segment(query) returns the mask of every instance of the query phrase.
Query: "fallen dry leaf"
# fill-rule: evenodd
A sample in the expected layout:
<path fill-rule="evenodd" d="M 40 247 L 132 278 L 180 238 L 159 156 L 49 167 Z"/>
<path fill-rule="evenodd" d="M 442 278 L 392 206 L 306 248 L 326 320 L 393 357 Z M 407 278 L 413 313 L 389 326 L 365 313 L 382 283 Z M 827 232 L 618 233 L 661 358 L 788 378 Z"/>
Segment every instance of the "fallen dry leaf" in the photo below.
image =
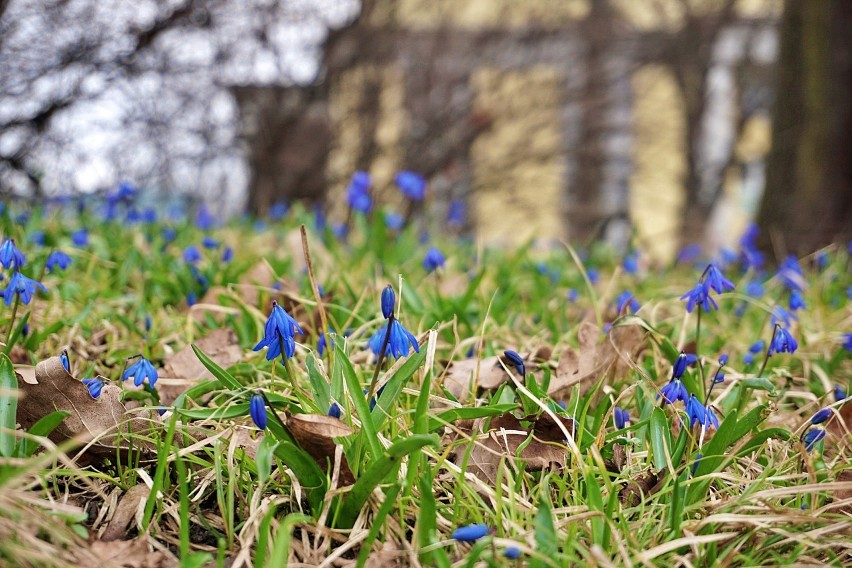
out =
<path fill-rule="evenodd" d="M 585 321 L 580 324 L 577 334 L 579 348 L 568 347 L 561 354 L 555 375 L 551 381 L 548 391 L 549 395 L 557 400 L 566 397 L 575 386 L 579 385 L 581 395 L 586 393 L 603 375 L 621 377 L 629 371 L 629 364 L 623 360 L 622 354 L 634 362 L 645 345 L 645 333 L 639 326 L 620 326 L 612 328 L 607 336 L 601 340 L 601 330 L 593 323 Z"/>
<path fill-rule="evenodd" d="M 634 480 L 628 482 L 626 486 L 621 489 L 619 493 L 619 498 L 624 506 L 629 507 L 633 507 L 638 506 L 642 499 L 652 495 L 661 489 L 661 481 L 665 478 L 666 470 L 663 470 L 658 473 L 652 471 L 648 471 L 640 475 Z"/>
<path fill-rule="evenodd" d="M 191 344 L 186 346 L 166 359 L 157 386 L 161 404 L 171 405 L 177 397 L 195 384 L 203 380 L 213 379 L 213 377 L 200 361 L 193 351 Z M 241 360 L 244 350 L 239 346 L 236 334 L 231 329 L 217 329 L 194 344 L 222 368 L 226 369 Z"/>
<path fill-rule="evenodd" d="M 129 413 L 120 400 L 121 388 L 109 383 L 105 384 L 98 399 L 93 399 L 82 382 L 75 379 L 66 371 L 59 357 L 52 357 L 38 363 L 34 372 L 36 384 L 27 381 L 22 375 L 17 373 L 19 390 L 22 396 L 17 408 L 17 419 L 23 428 L 27 429 L 40 419 L 57 410 L 69 411 L 70 415 L 51 433 L 50 439 L 57 443 L 71 439 L 85 444 L 97 439 L 87 450 L 90 454 L 114 458 L 117 448 L 125 449 L 131 447 L 126 438 L 129 433 L 147 435 L 160 425 L 160 418 L 155 412 Z M 133 440 L 133 448 L 148 452 L 154 450 L 153 444 L 138 440 Z"/>
<path fill-rule="evenodd" d="M 843 501 L 852 498 L 852 488 L 848 489 L 839 489 L 834 492 L 834 499 L 837 501 Z M 840 472 L 834 482 L 848 482 L 852 487 L 852 470 L 847 469 Z M 852 515 L 852 504 L 848 504 L 839 508 L 839 512 L 848 515 Z"/>
<path fill-rule="evenodd" d="M 501 460 L 510 463 L 523 462 L 523 467 L 528 471 L 538 471 L 555 466 L 561 468 L 565 466 L 568 456 L 562 431 L 547 413 L 538 418 L 530 417 L 531 425 L 523 426 L 522 420 L 511 414 L 505 414 L 491 419 L 481 418 L 474 421 L 472 432 L 475 438 L 474 444 L 470 451 L 458 451 L 455 457 L 455 463 L 463 467 L 466 461 L 467 468 L 481 479 L 490 483 L 495 483 Z M 563 423 L 573 436 L 573 421 L 566 418 Z M 518 453 L 519 448 L 529 437 L 532 432 L 532 440 Z"/>
<path fill-rule="evenodd" d="M 495 390 L 504 383 L 509 381 L 510 377 L 502 365 L 514 373 L 514 366 L 503 356 L 493 356 L 480 359 L 473 358 L 449 363 L 444 378 L 444 387 L 460 401 L 466 398 L 475 382 L 478 388 L 486 390 Z M 523 358 L 527 372 L 534 372 L 540 368 L 540 362 L 548 360 L 553 351 L 548 347 L 542 347 Z M 524 384 L 524 377 L 518 376 L 520 382 Z"/>
<path fill-rule="evenodd" d="M 144 484 L 140 483 L 127 491 L 121 498 L 107 527 L 101 535 L 101 540 L 107 542 L 121 539 L 127 535 L 127 531 L 136 516 L 138 510 L 141 503 L 147 498 L 150 493 L 150 489 Z"/>
<path fill-rule="evenodd" d="M 285 419 L 287 428 L 300 447 L 307 451 L 320 466 L 329 472 L 334 465 L 336 448 L 338 444 L 334 439 L 351 435 L 356 431 L 345 423 L 333 417 L 317 414 L 287 414 Z M 356 481 L 344 455 L 341 461 L 339 482 L 341 486 L 351 485 Z"/>
<path fill-rule="evenodd" d="M 116 567 L 127 568 L 169 568 L 178 566 L 177 560 L 160 551 L 151 550 L 146 537 L 139 537 L 135 539 L 124 541 L 120 540 L 110 541 L 93 541 L 90 545 L 90 550 L 102 563 L 98 568 Z"/>

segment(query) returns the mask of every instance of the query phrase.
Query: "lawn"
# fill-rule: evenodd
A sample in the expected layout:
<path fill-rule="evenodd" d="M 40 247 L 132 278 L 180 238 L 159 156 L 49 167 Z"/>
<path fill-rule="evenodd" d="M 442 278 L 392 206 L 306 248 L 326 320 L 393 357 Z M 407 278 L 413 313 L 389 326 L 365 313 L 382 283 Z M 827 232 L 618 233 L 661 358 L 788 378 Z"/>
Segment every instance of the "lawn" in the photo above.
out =
<path fill-rule="evenodd" d="M 754 247 L 754 227 L 736 249 L 709 256 L 693 246 L 668 265 L 653 264 L 639 249 L 620 255 L 605 246 L 492 249 L 465 236 L 456 224 L 353 211 L 345 228 L 297 205 L 270 218 L 218 222 L 204 210 L 166 216 L 136 207 L 136 193 L 126 190 L 99 199 L 58 201 L 34 208 L 9 203 L 1 215 L 4 304 L 0 324 L 5 344 L 0 361 L 0 564 L 14 566 L 382 566 L 751 565 L 801 563 L 852 564 L 852 404 L 844 404 L 852 382 L 852 282 L 847 242 L 773 265 Z"/>

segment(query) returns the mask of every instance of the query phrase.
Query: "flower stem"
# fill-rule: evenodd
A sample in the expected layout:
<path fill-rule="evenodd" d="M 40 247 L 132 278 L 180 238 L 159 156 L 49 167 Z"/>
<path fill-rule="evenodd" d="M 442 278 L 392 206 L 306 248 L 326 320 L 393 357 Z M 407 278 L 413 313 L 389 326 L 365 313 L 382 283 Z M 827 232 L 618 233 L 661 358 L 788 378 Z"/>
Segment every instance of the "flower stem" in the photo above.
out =
<path fill-rule="evenodd" d="M 383 362 L 390 339 L 391 332 L 391 328 L 395 321 L 395 317 L 392 313 L 389 318 L 385 334 L 378 358 L 374 373 L 368 390 L 367 399 L 369 402 L 372 398 L 374 391 Z"/>
<path fill-rule="evenodd" d="M 17 312 L 19 307 L 20 301 L 20 295 L 16 293 L 10 322 L 7 334 L 6 341 L 6 347 L 7 353 L 11 350 L 10 344 L 11 338 L 13 334 L 15 320 Z"/>
<path fill-rule="evenodd" d="M 768 363 L 769 357 L 771 356 L 771 352 L 772 346 L 778 330 L 780 326 L 776 323 L 773 329 L 773 333 L 767 346 L 767 350 L 761 367 L 757 375 L 757 378 L 761 377 Z"/>
<path fill-rule="evenodd" d="M 707 389 L 705 375 L 702 361 L 700 355 L 699 342 L 700 344 L 701 320 L 702 308 L 698 305 L 697 310 L 696 340 L 695 338 L 695 353 L 698 358 L 698 366 L 701 376 L 702 385 L 702 390 Z"/>

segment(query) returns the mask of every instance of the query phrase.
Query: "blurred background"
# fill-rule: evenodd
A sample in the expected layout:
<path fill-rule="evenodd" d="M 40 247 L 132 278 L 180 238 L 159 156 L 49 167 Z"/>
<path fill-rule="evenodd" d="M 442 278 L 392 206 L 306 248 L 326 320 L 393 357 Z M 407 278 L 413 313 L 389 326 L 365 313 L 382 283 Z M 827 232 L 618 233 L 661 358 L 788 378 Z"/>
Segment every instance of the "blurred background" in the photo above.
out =
<path fill-rule="evenodd" d="M 248 213 L 264 216 L 298 200 L 324 208 L 334 220 L 346 218 L 346 190 L 355 171 L 370 172 L 374 202 L 403 213 L 407 204 L 392 180 L 399 170 L 417 171 L 428 180 L 427 199 L 419 212 L 434 231 L 445 225 L 451 203 L 465 211 L 464 230 L 488 243 L 512 245 L 534 238 L 542 243 L 603 238 L 623 248 L 631 237 L 655 259 L 669 260 L 683 245 L 697 241 L 715 249 L 735 243 L 749 222 L 757 220 L 776 253 L 805 252 L 852 237 L 852 111 L 852 2 L 845 0 L 215 0 L 124 1 L 68 0 L 0 0 L 0 191 L 4 200 L 45 200 L 104 193 L 129 180 L 160 205 L 184 195 L 203 201 L 220 217 Z"/>

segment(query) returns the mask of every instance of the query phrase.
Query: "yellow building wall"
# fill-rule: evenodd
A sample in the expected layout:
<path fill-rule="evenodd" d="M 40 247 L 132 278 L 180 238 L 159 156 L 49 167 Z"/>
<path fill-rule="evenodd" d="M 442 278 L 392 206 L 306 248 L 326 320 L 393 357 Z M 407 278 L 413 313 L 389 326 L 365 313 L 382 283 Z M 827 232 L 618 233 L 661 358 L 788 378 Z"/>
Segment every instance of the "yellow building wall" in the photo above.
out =
<path fill-rule="evenodd" d="M 632 136 L 632 157 L 634 168 L 630 185 L 630 212 L 643 249 L 654 259 L 664 261 L 672 258 L 676 251 L 679 223 L 684 202 L 683 182 L 687 169 L 685 153 L 685 116 L 684 105 L 675 80 L 670 70 L 662 65 L 646 65 L 636 70 L 632 77 L 634 97 Z"/>
<path fill-rule="evenodd" d="M 478 235 L 487 243 L 518 244 L 532 238 L 557 238 L 563 235 L 560 211 L 563 191 L 561 111 L 562 87 L 561 77 L 555 70 L 541 66 L 521 71 L 503 71 L 495 69 L 480 69 L 472 78 L 475 109 L 494 118 L 492 127 L 478 138 L 471 149 L 471 159 L 474 173 L 473 210 Z"/>

